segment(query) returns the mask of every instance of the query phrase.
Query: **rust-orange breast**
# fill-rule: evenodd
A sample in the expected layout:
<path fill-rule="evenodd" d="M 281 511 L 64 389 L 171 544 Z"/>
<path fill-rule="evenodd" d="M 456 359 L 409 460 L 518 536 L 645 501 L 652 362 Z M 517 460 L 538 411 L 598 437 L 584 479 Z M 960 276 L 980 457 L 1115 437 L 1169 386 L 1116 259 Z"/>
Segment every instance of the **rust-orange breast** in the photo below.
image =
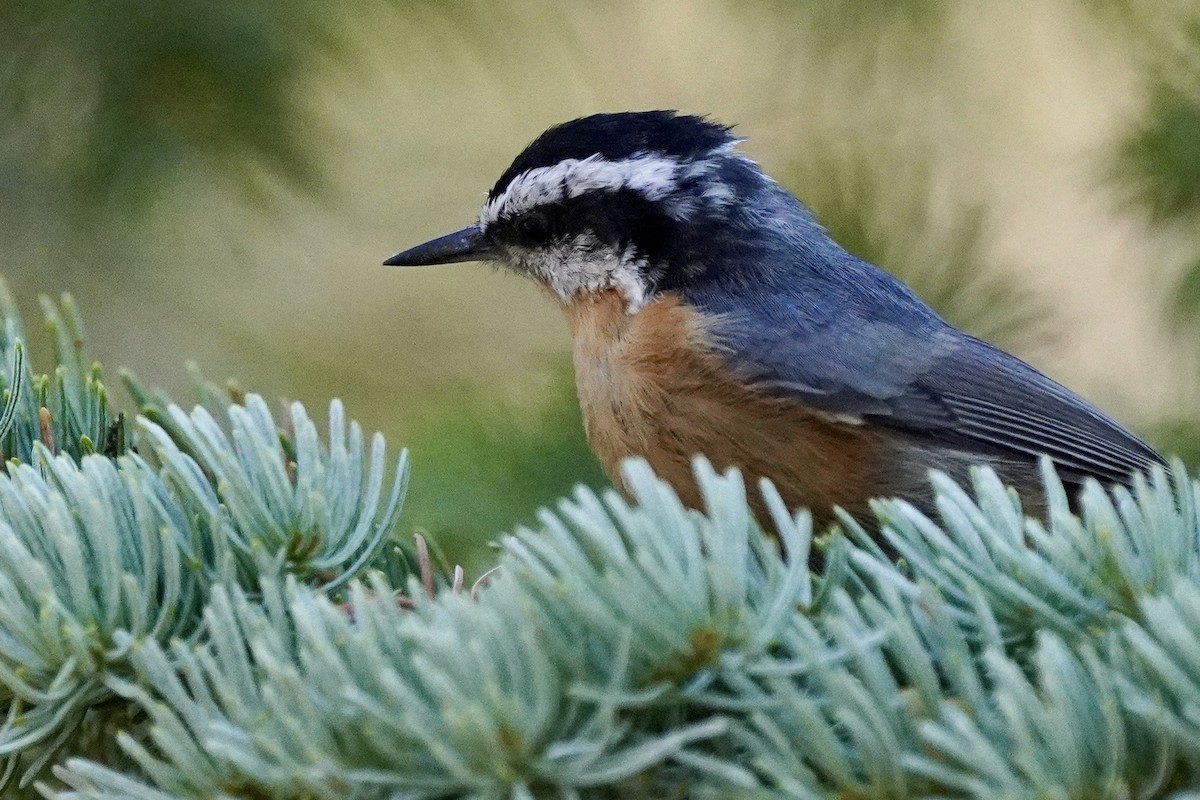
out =
<path fill-rule="evenodd" d="M 741 384 L 730 375 L 712 333 L 712 322 L 674 296 L 664 295 L 632 314 L 626 313 L 624 298 L 615 290 L 580 297 L 564 307 L 573 338 L 577 387 L 589 442 L 610 477 L 617 483 L 620 459 L 642 455 L 690 506 L 700 503 L 691 472 L 691 458 L 698 453 L 706 455 L 718 469 L 737 465 L 751 482 L 762 475 L 773 480 L 790 507 L 811 506 L 820 518 L 834 504 L 858 514 L 864 502 L 882 488 L 876 477 L 884 443 L 869 428 L 811 410 L 790 399 L 765 395 Z"/>

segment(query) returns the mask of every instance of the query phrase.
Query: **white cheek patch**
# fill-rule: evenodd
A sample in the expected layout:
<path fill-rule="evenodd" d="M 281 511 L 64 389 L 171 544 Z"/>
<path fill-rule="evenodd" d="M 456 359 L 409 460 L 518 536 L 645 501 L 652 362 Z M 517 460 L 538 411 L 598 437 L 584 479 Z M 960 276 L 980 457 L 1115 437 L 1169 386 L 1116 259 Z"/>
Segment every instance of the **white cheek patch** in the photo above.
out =
<path fill-rule="evenodd" d="M 581 293 L 592 293 L 614 288 L 620 292 L 625 301 L 627 313 L 634 313 L 646 304 L 649 298 L 646 282 L 646 259 L 638 257 L 632 245 L 621 250 L 602 244 L 592 235 L 584 234 L 549 247 L 509 252 L 514 266 L 545 283 L 562 301 L 568 302 Z"/>
<path fill-rule="evenodd" d="M 512 180 L 503 193 L 485 204 L 480 214 L 480 227 L 484 229 L 501 217 L 514 216 L 535 207 L 556 202 L 591 191 L 614 191 L 630 188 L 652 202 L 668 196 L 677 188 L 678 160 L 661 156 L 645 155 L 611 162 L 595 155 L 585 159 L 568 159 L 552 166 L 530 169 Z"/>
<path fill-rule="evenodd" d="M 483 205 L 478 223 L 482 230 L 502 219 L 510 220 L 535 207 L 554 205 L 590 192 L 635 191 L 648 201 L 658 203 L 662 212 L 677 220 L 689 220 L 703 208 L 719 210 L 736 202 L 736 191 L 716 176 L 723 159 L 730 158 L 736 141 L 710 151 L 707 157 L 685 160 L 658 154 L 643 154 L 620 160 L 607 160 L 598 155 L 580 159 L 566 159 L 557 164 L 530 169 L 514 178 L 502 193 Z M 614 289 L 622 293 L 628 313 L 634 313 L 652 299 L 650 287 L 654 277 L 645 258 L 640 256 L 631 244 L 622 250 L 602 242 L 595 234 L 586 232 L 570 238 L 531 246 L 505 244 L 507 259 L 516 271 L 537 278 L 566 303 L 579 294 Z"/>

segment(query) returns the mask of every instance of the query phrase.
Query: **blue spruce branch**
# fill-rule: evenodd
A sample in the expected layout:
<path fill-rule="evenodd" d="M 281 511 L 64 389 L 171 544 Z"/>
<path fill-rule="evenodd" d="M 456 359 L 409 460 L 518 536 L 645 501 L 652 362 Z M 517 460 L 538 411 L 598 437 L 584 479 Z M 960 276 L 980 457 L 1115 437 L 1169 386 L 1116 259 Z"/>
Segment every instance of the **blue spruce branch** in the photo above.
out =
<path fill-rule="evenodd" d="M 324 592 L 336 592 L 385 548 L 396 526 L 408 475 L 406 455 L 390 461 L 378 435 L 368 445 L 359 424 L 347 421 L 339 402 L 330 404 L 328 441 L 322 442 L 304 409 L 294 405 L 283 433 L 260 398 L 251 395 L 226 410 L 227 431 L 201 408 L 189 416 L 173 406 L 161 407 L 177 438 L 144 417 L 135 429 L 109 407 L 98 365 L 89 366 L 82 349 L 82 326 L 70 297 L 57 306 L 43 302 L 58 364 L 51 376 L 34 375 L 24 361 L 22 324 L 2 286 L 1 384 L 6 392 L 0 440 L 7 461 L 0 479 L 0 706 L 5 716 L 0 728 L 0 787 L 12 792 L 33 782 L 60 754 L 95 744 L 119 720 L 137 720 L 139 712 L 116 692 L 135 674 L 131 660 L 135 642 L 198 642 L 204 635 L 202 617 L 214 586 L 244 586 L 255 590 L 266 577 L 290 574 Z M 180 448 L 203 455 L 202 464 Z"/>
<path fill-rule="evenodd" d="M 142 771 L 141 780 L 93 761 L 70 759 L 55 774 L 70 787 L 57 797 L 568 797 L 1161 797 L 1199 784 L 1200 590 L 1196 583 L 1196 483 L 1161 470 L 1129 491 L 1085 490 L 1077 518 L 1048 466 L 1049 526 L 1023 517 L 1013 495 L 986 469 L 976 473 L 972 494 L 938 476 L 940 524 L 899 500 L 876 503 L 883 538 L 904 560 L 894 563 L 858 525 L 823 545 L 844 566 L 816 577 L 806 566 L 813 541 L 807 515 L 789 516 L 765 486 L 778 549 L 751 518 L 737 473 L 719 477 L 699 461 L 707 512 L 687 511 L 643 463 L 631 462 L 625 476 L 634 502 L 584 491 L 541 516 L 539 528 L 503 538 L 499 572 L 476 599 L 447 591 L 429 601 L 412 585 L 413 611 L 400 606 L 378 572 L 352 586 L 349 610 L 294 581 L 273 583 L 256 603 L 240 589 L 220 590 L 204 640 L 165 649 L 150 641 L 134 659 L 138 677 L 121 688 L 153 718 L 148 738 L 123 737 L 123 746 Z"/>
<path fill-rule="evenodd" d="M 1087 485 L 1074 510 L 1049 465 L 1042 470 L 1050 509 L 1043 520 L 1029 519 L 993 473 L 980 469 L 966 488 L 936 474 L 937 520 L 898 500 L 877 500 L 872 524 L 843 517 L 840 529 L 815 537 L 808 514 L 787 511 L 769 483 L 759 486 L 771 519 L 754 520 L 739 476 L 696 463 L 706 510 L 689 510 L 640 462 L 626 464 L 627 497 L 583 491 L 500 542 L 500 563 L 482 588 L 465 594 L 459 580 L 432 596 L 411 574 L 394 539 L 408 468 L 331 404 L 325 439 L 299 404 L 277 420 L 260 397 L 201 385 L 202 405 L 189 413 L 127 379 L 142 416 L 132 423 L 111 408 L 98 366 L 88 364 L 74 304 L 45 305 L 58 362 L 50 375 L 35 375 L 23 361 L 24 332 L 7 296 L 1 293 L 0 386 L 5 393 L 0 494 L 0 749 L 6 793 L 64 798 L 424 798 L 747 797 L 1157 798 L 1200 789 L 1200 487 L 1178 466 L 1142 478 L 1129 490 Z M 814 550 L 824 565 L 818 575 L 808 568 Z"/>

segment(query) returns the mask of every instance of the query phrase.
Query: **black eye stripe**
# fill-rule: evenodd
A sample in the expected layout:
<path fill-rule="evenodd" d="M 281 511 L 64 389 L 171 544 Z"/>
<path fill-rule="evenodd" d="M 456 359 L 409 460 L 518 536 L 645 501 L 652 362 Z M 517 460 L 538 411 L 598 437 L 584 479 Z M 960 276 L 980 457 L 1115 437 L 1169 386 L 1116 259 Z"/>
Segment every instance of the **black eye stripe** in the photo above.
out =
<path fill-rule="evenodd" d="M 572 242 L 596 251 L 614 249 L 622 253 L 630 251 L 652 263 L 676 258 L 680 245 L 691 240 L 681 222 L 670 215 L 669 210 L 662 202 L 649 200 L 640 192 L 630 189 L 598 189 L 542 205 L 514 215 L 500 218 L 488 228 L 487 236 L 494 241 L 527 249 L 549 247 L 562 242 Z"/>
<path fill-rule="evenodd" d="M 541 212 L 534 210 L 523 214 L 516 220 L 516 226 L 519 233 L 530 240 L 543 239 L 548 232 L 548 222 L 545 217 Z"/>

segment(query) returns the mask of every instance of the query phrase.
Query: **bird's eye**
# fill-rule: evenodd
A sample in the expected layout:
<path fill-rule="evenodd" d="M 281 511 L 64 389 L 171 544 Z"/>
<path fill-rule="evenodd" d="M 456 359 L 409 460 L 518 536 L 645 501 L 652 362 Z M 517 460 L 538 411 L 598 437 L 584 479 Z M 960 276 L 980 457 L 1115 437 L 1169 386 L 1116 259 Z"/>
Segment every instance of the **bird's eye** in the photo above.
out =
<path fill-rule="evenodd" d="M 527 213 L 521 216 L 517 222 L 517 230 L 520 235 L 527 240 L 540 240 L 545 238 L 548 232 L 548 224 L 546 219 L 541 213 Z"/>

